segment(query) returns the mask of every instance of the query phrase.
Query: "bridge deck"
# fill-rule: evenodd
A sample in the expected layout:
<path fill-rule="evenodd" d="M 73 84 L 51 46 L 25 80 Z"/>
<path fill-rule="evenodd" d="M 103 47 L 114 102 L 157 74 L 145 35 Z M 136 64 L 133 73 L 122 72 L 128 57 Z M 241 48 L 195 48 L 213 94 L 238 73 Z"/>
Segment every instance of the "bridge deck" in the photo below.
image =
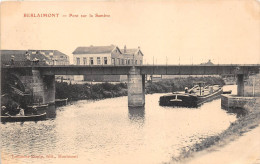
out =
<path fill-rule="evenodd" d="M 238 64 L 234 65 L 216 65 L 212 66 L 192 65 L 150 65 L 134 66 L 140 69 L 140 73 L 143 74 L 168 75 L 210 75 L 233 74 L 244 74 L 255 73 L 259 72 L 260 66 L 259 64 L 252 65 L 243 65 Z M 97 65 L 90 66 L 88 65 L 44 65 L 22 66 L 3 66 L 2 64 L 2 69 L 7 70 L 12 70 L 12 69 L 16 70 L 37 69 L 41 71 L 43 75 L 125 75 L 129 74 L 129 71 L 132 66 L 128 65 L 129 66 Z"/>

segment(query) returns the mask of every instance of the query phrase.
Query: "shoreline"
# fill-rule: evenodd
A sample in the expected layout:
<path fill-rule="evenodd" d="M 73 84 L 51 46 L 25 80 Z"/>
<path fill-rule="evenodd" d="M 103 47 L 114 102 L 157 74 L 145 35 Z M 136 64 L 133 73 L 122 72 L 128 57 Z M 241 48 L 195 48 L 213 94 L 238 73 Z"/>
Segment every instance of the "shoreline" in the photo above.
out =
<path fill-rule="evenodd" d="M 227 142 L 226 145 L 218 146 L 220 145 L 213 146 L 211 149 L 202 151 L 201 152 L 196 154 L 195 156 L 190 159 L 183 161 L 182 164 L 219 164 L 219 163 L 228 164 L 234 163 L 239 164 L 259 164 L 260 162 L 260 140 L 259 142 L 260 134 L 260 127 L 258 126 L 257 126 L 242 135 L 243 136 L 238 136 L 231 141 L 233 142 Z"/>
<path fill-rule="evenodd" d="M 192 164 L 197 162 L 201 163 L 206 162 L 207 159 L 208 161 L 208 156 L 211 156 L 211 153 L 218 151 L 220 157 L 224 157 L 227 155 L 223 152 L 220 152 L 227 146 L 234 143 L 234 141 L 240 140 L 241 139 L 246 135 L 250 135 L 251 132 L 255 130 L 259 130 L 260 128 L 260 102 L 258 102 L 252 106 L 246 106 L 244 110 L 248 113 L 244 116 L 239 117 L 235 122 L 231 123 L 229 127 L 221 133 L 217 135 L 209 137 L 205 139 L 201 142 L 193 145 L 187 150 L 184 149 L 181 153 L 181 155 L 177 157 L 172 157 L 172 160 L 168 163 L 173 164 L 183 164 L 190 163 Z M 237 153 L 237 149 L 242 148 L 238 142 L 236 145 L 237 146 L 236 151 L 232 152 L 234 150 L 227 152 L 233 155 L 233 153 Z M 215 159 L 211 159 L 211 164 L 214 160 Z M 242 151 L 244 150 L 239 150 Z"/>

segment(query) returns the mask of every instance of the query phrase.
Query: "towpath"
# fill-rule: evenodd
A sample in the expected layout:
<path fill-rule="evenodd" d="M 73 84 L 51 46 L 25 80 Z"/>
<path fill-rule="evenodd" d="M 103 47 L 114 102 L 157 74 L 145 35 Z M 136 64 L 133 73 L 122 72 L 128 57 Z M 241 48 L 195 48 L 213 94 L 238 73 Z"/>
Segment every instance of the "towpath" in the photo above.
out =
<path fill-rule="evenodd" d="M 260 128 L 259 126 L 246 133 L 242 136 L 235 138 L 235 140 L 227 143 L 226 145 L 219 147 L 221 146 L 214 146 L 208 150 L 205 150 L 201 152 L 195 153 L 197 154 L 193 157 L 192 157 L 187 160 L 182 162 L 182 164 L 260 164 Z"/>

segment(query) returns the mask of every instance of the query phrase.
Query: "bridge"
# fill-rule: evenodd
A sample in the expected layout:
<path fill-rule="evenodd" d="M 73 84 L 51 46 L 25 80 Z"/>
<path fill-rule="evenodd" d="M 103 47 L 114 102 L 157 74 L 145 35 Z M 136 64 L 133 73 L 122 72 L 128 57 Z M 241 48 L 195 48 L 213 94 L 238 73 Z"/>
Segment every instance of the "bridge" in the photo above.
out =
<path fill-rule="evenodd" d="M 128 75 L 128 106 L 144 106 L 145 102 L 145 75 L 212 75 L 233 74 L 237 75 L 237 90 L 238 96 L 244 96 L 244 75 L 259 73 L 260 68 L 260 64 L 250 65 L 243 65 L 239 64 L 233 65 L 215 65 L 211 66 L 195 65 L 142 65 L 130 66 L 96 65 L 92 66 L 86 65 L 45 65 L 39 64 L 29 65 L 2 65 L 1 73 L 6 76 L 11 75 L 15 76 L 23 85 L 23 91 L 31 92 L 34 98 L 34 102 L 40 101 L 41 103 L 46 104 L 51 103 L 55 101 L 55 75 Z"/>

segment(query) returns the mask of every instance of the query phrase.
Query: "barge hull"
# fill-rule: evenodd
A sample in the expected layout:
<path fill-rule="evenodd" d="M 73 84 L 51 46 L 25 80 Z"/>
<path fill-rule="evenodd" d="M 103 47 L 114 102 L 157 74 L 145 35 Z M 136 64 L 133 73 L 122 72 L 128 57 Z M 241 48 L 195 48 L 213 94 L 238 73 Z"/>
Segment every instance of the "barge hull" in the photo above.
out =
<path fill-rule="evenodd" d="M 198 107 L 204 103 L 207 102 L 211 101 L 215 99 L 220 98 L 220 96 L 222 93 L 222 88 L 221 88 L 212 94 L 205 96 L 201 96 L 186 94 L 175 94 L 163 96 L 160 97 L 159 105 L 162 106 L 169 106 L 186 107 L 194 108 Z"/>

